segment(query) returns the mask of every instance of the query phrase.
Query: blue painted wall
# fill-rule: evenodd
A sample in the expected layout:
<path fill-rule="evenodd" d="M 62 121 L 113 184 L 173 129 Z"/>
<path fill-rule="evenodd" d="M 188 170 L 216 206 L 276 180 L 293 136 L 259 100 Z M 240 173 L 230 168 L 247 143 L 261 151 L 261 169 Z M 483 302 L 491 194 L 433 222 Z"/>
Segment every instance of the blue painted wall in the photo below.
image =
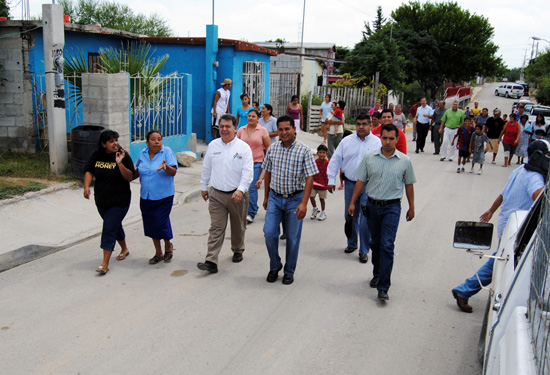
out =
<path fill-rule="evenodd" d="M 205 111 L 211 109 L 215 91 L 207 95 L 206 91 L 205 70 L 204 64 L 205 60 L 205 45 L 195 45 L 159 43 L 152 45 L 152 56 L 158 57 L 168 54 L 169 59 L 160 72 L 162 74 L 183 73 L 192 75 L 192 132 L 197 134 L 197 139 L 206 139 L 206 127 L 212 124 L 205 124 L 204 115 Z M 217 58 L 219 62 L 215 86 L 217 90 L 225 78 L 230 78 L 234 82 L 231 91 L 230 105 L 231 113 L 235 114 L 241 103 L 239 96 L 242 90 L 243 81 L 242 77 L 244 61 L 257 61 L 264 62 L 265 72 L 265 103 L 269 102 L 270 55 L 254 51 L 237 51 L 233 46 L 228 47 L 219 47 Z M 81 48 L 85 53 L 91 52 L 98 53 L 103 48 L 118 47 L 128 39 L 114 36 L 99 34 L 90 34 L 66 31 L 64 54 L 69 55 Z M 31 74 L 44 75 L 43 40 L 41 29 L 34 31 L 34 44 L 29 53 L 29 67 Z M 205 96 L 211 98 L 208 102 L 204 103 Z"/>

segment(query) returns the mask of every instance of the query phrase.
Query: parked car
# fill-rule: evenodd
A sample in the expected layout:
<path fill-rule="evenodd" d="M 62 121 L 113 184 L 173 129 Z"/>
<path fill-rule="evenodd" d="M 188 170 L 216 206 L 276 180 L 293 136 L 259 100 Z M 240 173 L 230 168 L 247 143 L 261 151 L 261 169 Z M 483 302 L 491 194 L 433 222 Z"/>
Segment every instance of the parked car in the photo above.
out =
<path fill-rule="evenodd" d="M 528 99 L 523 99 L 513 103 L 512 108 L 510 113 L 515 113 L 517 107 L 521 104 L 523 104 L 526 113 L 529 113 L 530 110 L 534 104 Z"/>
<path fill-rule="evenodd" d="M 529 88 L 530 88 L 528 83 L 522 81 L 518 81 L 515 83 L 522 85 L 524 89 L 524 96 L 529 96 Z"/>
<path fill-rule="evenodd" d="M 544 116 L 545 122 L 547 125 L 550 124 L 550 107 L 538 106 L 533 106 L 528 113 L 529 113 L 529 121 L 533 124 L 534 124 L 538 115 L 541 114 Z M 526 111 L 527 113 L 527 109 L 526 107 Z"/>
<path fill-rule="evenodd" d="M 524 94 L 524 89 L 522 85 L 511 83 L 507 83 L 509 84 L 503 84 L 498 87 L 495 91 L 495 96 L 499 96 L 501 95 L 507 97 L 514 97 L 518 99 L 522 97 Z"/>

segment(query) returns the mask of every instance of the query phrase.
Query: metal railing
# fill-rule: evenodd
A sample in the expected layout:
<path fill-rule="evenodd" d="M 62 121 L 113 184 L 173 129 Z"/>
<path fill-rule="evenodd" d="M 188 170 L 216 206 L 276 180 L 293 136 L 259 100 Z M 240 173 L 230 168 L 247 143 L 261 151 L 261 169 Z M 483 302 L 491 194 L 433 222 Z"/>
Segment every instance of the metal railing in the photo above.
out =
<path fill-rule="evenodd" d="M 241 92 L 248 94 L 250 98 L 250 103 L 257 101 L 261 105 L 265 103 L 265 71 L 266 63 L 261 62 L 257 61 L 243 61 L 243 91 Z"/>
<path fill-rule="evenodd" d="M 154 77 L 142 77 L 138 76 L 130 77 L 131 122 L 131 128 L 132 142 L 143 141 L 148 131 L 155 129 L 160 131 L 163 137 L 178 136 L 185 134 L 183 106 L 184 84 L 184 76 L 162 76 L 158 75 Z"/>
<path fill-rule="evenodd" d="M 46 148 L 48 144 L 48 127 L 46 97 L 46 84 L 45 75 L 31 75 L 34 132 L 36 147 L 37 150 L 42 150 Z M 77 85 L 74 84 L 79 77 L 74 76 L 70 77 L 65 76 L 64 85 L 67 134 L 76 126 L 83 125 L 83 117 L 80 90 Z"/>
<path fill-rule="evenodd" d="M 532 340 L 538 375 L 550 374 L 550 198 L 549 187 L 548 183 L 541 198 L 543 199 L 539 224 L 535 233 L 536 238 L 534 242 L 533 257 L 533 267 L 531 277 L 531 282 L 529 304 L 528 317 L 530 324 L 533 341 Z"/>

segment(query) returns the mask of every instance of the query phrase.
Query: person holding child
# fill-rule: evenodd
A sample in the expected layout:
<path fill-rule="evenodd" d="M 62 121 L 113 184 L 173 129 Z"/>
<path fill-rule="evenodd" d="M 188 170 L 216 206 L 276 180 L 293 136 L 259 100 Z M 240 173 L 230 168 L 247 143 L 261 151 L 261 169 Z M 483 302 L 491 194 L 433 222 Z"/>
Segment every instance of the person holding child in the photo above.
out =
<path fill-rule="evenodd" d="M 313 207 L 313 211 L 311 217 L 312 220 L 317 218 L 317 215 L 319 215 L 318 221 L 322 221 L 326 220 L 325 203 L 327 196 L 327 188 L 328 182 L 327 169 L 329 162 L 327 159 L 328 148 L 322 144 L 317 147 L 317 154 L 318 158 L 315 160 L 319 173 L 314 176 L 313 181 L 313 186 L 310 197 L 310 200 Z M 321 207 L 321 212 L 317 207 L 315 198 L 318 194 Z"/>
<path fill-rule="evenodd" d="M 334 151 L 338 146 L 343 138 L 344 126 L 344 118 L 343 111 L 346 105 L 345 101 L 332 102 L 332 110 L 330 114 L 327 118 L 325 127 L 328 127 L 328 159 L 332 158 Z"/>
<path fill-rule="evenodd" d="M 472 160 L 472 164 L 471 168 L 470 173 L 474 173 L 474 167 L 476 163 L 480 165 L 478 175 L 482 175 L 482 168 L 484 163 L 485 153 L 485 144 L 487 144 L 492 150 L 492 146 L 488 137 L 486 133 L 483 133 L 483 124 L 475 124 L 475 130 L 471 137 L 470 144 L 470 152 L 473 152 Z"/>
<path fill-rule="evenodd" d="M 454 146 L 454 141 L 458 138 L 457 146 L 459 151 L 458 164 L 457 173 L 465 172 L 465 167 L 466 162 L 470 155 L 470 142 L 472 135 L 473 131 L 472 126 L 472 120 L 470 117 L 466 117 L 462 126 L 460 126 L 451 143 L 451 146 Z M 462 161 L 462 168 L 461 166 Z"/>

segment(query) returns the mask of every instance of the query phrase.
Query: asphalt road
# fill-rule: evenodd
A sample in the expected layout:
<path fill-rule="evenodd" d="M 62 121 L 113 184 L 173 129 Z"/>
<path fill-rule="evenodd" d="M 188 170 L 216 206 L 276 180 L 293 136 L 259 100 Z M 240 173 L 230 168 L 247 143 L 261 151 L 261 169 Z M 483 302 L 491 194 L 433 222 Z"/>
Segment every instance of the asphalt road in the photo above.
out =
<path fill-rule="evenodd" d="M 486 163 L 483 174 L 456 174 L 456 162 L 440 162 L 429 142 L 423 154 L 410 154 L 418 179 L 415 189 L 416 218 L 408 224 L 403 217 L 408 207 L 405 199 L 396 245 L 396 254 L 389 303 L 379 303 L 375 290 L 368 287 L 373 265 L 358 263 L 357 253 L 344 254 L 345 238 L 343 231 L 343 191 L 338 191 L 327 199 L 328 219 L 323 222 L 304 219 L 302 243 L 294 285 L 267 284 L 268 260 L 263 237 L 264 210 L 248 228 L 244 262 L 232 264 L 229 240 L 220 254 L 219 274 L 206 274 L 196 268 L 196 263 L 204 260 L 209 222 L 206 203 L 199 201 L 179 206 L 172 213 L 176 252 L 172 263 L 151 266 L 146 262 L 154 253 L 151 241 L 143 236 L 141 222 L 126 227 L 131 255 L 122 262 L 112 261 L 110 273 L 102 277 L 93 272 L 100 263 L 99 237 L 0 274 L 0 368 L 2 374 L 280 374 L 478 374 L 482 369 L 476 358 L 476 347 L 487 295 L 484 291 L 470 300 L 475 312 L 468 315 L 459 311 L 451 294 L 451 288 L 473 273 L 484 261 L 452 247 L 454 224 L 456 220 L 475 220 L 488 208 L 499 193 L 512 169 Z M 492 110 L 496 104 L 506 113 L 513 100 L 495 97 L 489 86 L 476 96 L 482 106 Z M 414 150 L 411 136 L 408 132 L 409 150 Z"/>

